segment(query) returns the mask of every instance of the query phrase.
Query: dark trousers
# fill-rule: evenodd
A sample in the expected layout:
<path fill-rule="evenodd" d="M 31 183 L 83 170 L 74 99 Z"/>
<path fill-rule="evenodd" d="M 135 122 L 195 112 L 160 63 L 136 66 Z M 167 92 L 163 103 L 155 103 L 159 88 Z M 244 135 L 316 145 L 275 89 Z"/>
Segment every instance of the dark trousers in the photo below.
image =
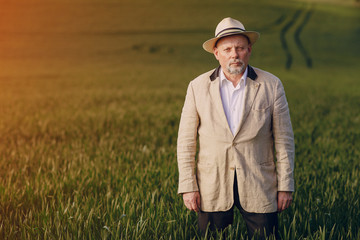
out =
<path fill-rule="evenodd" d="M 234 211 L 234 206 L 238 208 L 246 224 L 248 237 L 250 240 L 254 235 L 256 239 L 264 239 L 268 236 L 273 235 L 278 239 L 278 219 L 277 212 L 271 213 L 251 213 L 244 210 L 241 206 L 238 193 L 236 174 L 235 173 L 234 190 L 234 205 L 230 210 L 222 212 L 206 212 L 200 211 L 198 215 L 198 220 L 199 228 L 203 236 L 205 235 L 208 224 L 210 224 L 208 229 L 212 232 L 216 230 L 220 231 L 224 230 L 227 226 L 233 223 Z"/>

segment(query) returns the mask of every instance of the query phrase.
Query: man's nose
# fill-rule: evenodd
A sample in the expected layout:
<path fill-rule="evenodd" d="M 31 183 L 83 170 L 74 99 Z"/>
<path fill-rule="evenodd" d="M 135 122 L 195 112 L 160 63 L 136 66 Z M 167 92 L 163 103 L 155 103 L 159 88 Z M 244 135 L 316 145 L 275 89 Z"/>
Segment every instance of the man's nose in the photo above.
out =
<path fill-rule="evenodd" d="M 231 51 L 231 57 L 234 58 L 238 58 L 239 57 L 239 53 L 238 52 L 234 47 Z"/>

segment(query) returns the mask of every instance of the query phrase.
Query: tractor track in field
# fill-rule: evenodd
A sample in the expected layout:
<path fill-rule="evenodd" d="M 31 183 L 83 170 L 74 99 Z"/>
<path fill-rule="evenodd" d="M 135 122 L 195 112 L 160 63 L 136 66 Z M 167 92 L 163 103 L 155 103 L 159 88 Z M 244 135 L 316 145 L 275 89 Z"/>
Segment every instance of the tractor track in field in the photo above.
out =
<path fill-rule="evenodd" d="M 294 15 L 292 19 L 281 29 L 280 35 L 280 39 L 282 47 L 285 52 L 286 58 L 285 67 L 286 69 L 290 69 L 292 64 L 293 58 L 292 54 L 288 46 L 288 44 L 286 40 L 286 34 L 296 21 L 299 16 L 300 16 L 301 12 L 301 10 L 297 10 Z"/>
<path fill-rule="evenodd" d="M 304 27 L 308 22 L 312 14 L 312 10 L 311 10 L 307 12 L 306 12 L 305 16 L 301 24 L 296 30 L 294 36 L 294 38 L 295 42 L 304 58 L 306 63 L 306 65 L 308 68 L 312 68 L 312 60 L 302 43 L 300 38 L 300 34 Z"/>
<path fill-rule="evenodd" d="M 286 69 L 290 69 L 292 65 L 293 61 L 293 55 L 287 41 L 286 36 L 288 32 L 297 22 L 301 21 L 294 33 L 294 41 L 301 54 L 305 60 L 306 65 L 308 68 L 312 68 L 312 59 L 306 50 L 306 49 L 301 41 L 300 36 L 301 33 L 304 28 L 308 22 L 312 14 L 312 10 L 310 10 L 306 12 L 304 17 L 301 18 L 301 14 L 302 16 L 304 12 L 304 9 L 300 9 L 295 12 L 293 16 L 283 27 L 280 32 L 280 38 L 281 44 L 286 56 L 285 67 Z"/>
<path fill-rule="evenodd" d="M 293 64 L 294 58 L 293 51 L 297 48 L 305 62 L 307 68 L 313 68 L 313 61 L 304 44 L 301 40 L 301 34 L 308 23 L 313 13 L 313 8 L 310 4 L 308 7 L 302 7 L 296 10 L 295 11 L 292 16 L 288 17 L 288 13 L 281 14 L 278 18 L 273 21 L 268 23 L 260 29 L 260 32 L 266 32 L 275 31 L 279 32 L 280 42 L 285 55 L 285 69 L 290 70 Z M 195 29 L 171 29 L 149 30 L 138 31 L 136 30 L 128 30 L 109 32 L 99 33 L 97 34 L 118 35 L 139 35 L 146 34 L 153 35 L 157 34 L 170 35 L 180 34 L 178 35 L 195 34 L 206 34 L 211 31 L 210 29 L 200 28 Z M 175 51 L 173 47 L 169 46 L 164 46 L 160 44 L 153 44 L 147 45 L 137 44 L 132 46 L 132 50 L 137 51 L 151 53 L 172 53 Z M 290 39 L 293 39 L 295 47 L 289 47 Z M 288 36 L 291 31 L 292 33 L 292 37 Z"/>

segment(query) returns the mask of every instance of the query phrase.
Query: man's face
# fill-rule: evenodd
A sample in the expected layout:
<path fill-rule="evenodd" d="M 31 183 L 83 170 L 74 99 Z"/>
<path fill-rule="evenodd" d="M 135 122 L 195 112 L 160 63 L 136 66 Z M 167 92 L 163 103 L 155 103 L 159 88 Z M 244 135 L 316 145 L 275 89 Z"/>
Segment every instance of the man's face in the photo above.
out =
<path fill-rule="evenodd" d="M 248 63 L 251 53 L 251 46 L 249 43 L 247 38 L 241 35 L 235 35 L 233 36 L 225 37 L 219 40 L 216 47 L 214 49 L 214 54 L 216 58 L 219 62 L 222 68 L 226 75 L 228 74 L 233 75 L 239 75 L 243 73 Z"/>

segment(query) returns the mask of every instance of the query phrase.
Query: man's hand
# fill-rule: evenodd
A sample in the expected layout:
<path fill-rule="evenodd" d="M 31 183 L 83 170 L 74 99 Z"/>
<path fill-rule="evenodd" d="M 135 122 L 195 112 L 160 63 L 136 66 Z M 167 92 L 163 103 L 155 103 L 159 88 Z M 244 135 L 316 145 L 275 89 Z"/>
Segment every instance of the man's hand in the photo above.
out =
<path fill-rule="evenodd" d="M 200 196 L 199 191 L 195 191 L 197 192 L 193 192 L 183 193 L 183 198 L 185 206 L 190 210 L 197 212 L 201 211 L 200 210 Z"/>
<path fill-rule="evenodd" d="M 292 202 L 293 198 L 292 197 L 292 192 L 279 191 L 277 194 L 278 210 L 278 212 L 280 212 L 288 208 Z"/>

